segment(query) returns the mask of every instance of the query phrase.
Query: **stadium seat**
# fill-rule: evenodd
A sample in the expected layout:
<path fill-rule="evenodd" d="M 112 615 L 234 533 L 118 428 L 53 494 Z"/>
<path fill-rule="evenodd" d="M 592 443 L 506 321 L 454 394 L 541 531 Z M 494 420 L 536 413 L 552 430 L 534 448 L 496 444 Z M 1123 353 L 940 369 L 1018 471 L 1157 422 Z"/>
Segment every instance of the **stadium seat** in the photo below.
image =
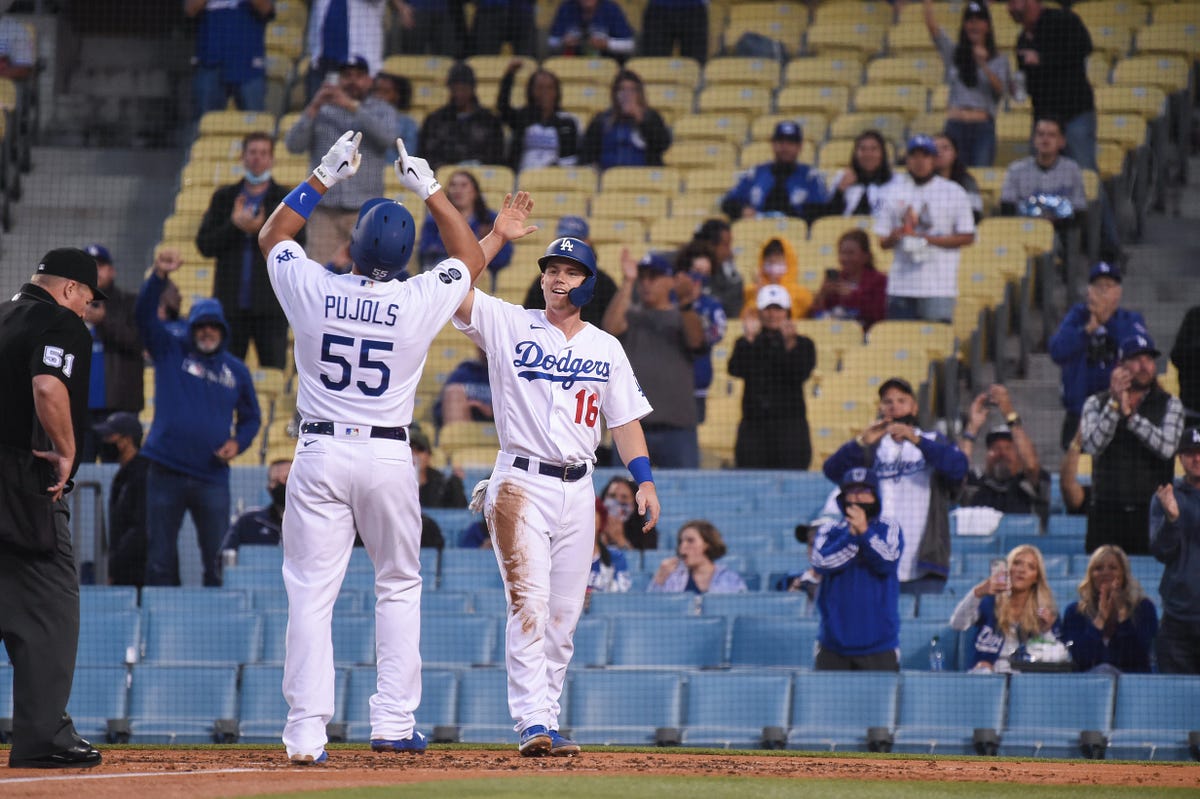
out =
<path fill-rule="evenodd" d="M 595 192 L 597 187 L 597 173 L 592 167 L 574 167 L 552 166 L 525 170 L 520 173 L 518 180 L 518 188 L 528 191 L 536 195 L 549 191 L 574 191 L 581 192 L 589 196 Z"/>
<path fill-rule="evenodd" d="M 138 591 L 135 586 L 82 585 L 78 588 L 80 592 L 80 610 L 81 614 L 90 612 L 99 613 L 124 610 L 138 610 Z"/>
<path fill-rule="evenodd" d="M 678 57 L 635 57 L 626 62 L 626 68 L 638 74 L 645 83 L 671 84 L 694 90 L 699 83 L 701 71 L 699 63 L 693 59 Z"/>
<path fill-rule="evenodd" d="M 906 672 L 901 673 L 900 697 L 893 751 L 933 754 L 975 754 L 973 743 L 975 729 L 992 729 L 998 733 L 1002 729 L 1006 695 L 1006 679 L 1004 675 L 989 675 L 943 672 Z"/>
<path fill-rule="evenodd" d="M 1134 51 L 1138 54 L 1157 54 L 1182 57 L 1186 59 L 1193 59 L 1200 54 L 1200 35 L 1197 31 L 1197 23 L 1189 25 L 1150 25 L 1137 32 L 1134 43 Z"/>
<path fill-rule="evenodd" d="M 591 83 L 577 83 L 564 84 L 562 90 L 562 106 L 564 110 L 577 116 L 582 120 L 585 128 L 592 116 L 608 108 L 611 102 L 609 88 Z"/>
<path fill-rule="evenodd" d="M 669 199 L 667 194 L 655 192 L 621 192 L 603 191 L 592 199 L 592 219 L 638 220 L 645 224 L 669 216 Z M 715 151 L 729 150 L 722 158 L 727 162 L 731 161 L 735 151 L 731 144 L 701 143 L 700 148 L 710 148 Z M 670 156 L 676 147 L 667 153 L 672 166 L 685 166 L 689 164 L 677 164 Z M 693 163 L 704 163 L 703 156 L 699 156 Z M 722 157 L 715 152 L 713 157 Z"/>
<path fill-rule="evenodd" d="M 762 592 L 739 594 L 704 594 L 701 610 L 703 616 L 722 616 L 728 618 L 747 616 L 769 617 L 781 619 L 805 617 L 808 613 L 810 603 L 804 594 L 796 592 Z"/>
<path fill-rule="evenodd" d="M 1152 85 L 1158 87 L 1168 94 L 1185 90 L 1189 84 L 1190 67 L 1188 59 L 1178 55 L 1150 54 L 1141 54 L 1119 60 L 1113 70 L 1112 81 L 1113 85 Z"/>
<path fill-rule="evenodd" d="M 208 615 L 195 611 L 146 611 L 144 615 L 144 647 L 143 662 L 158 665 L 180 664 L 191 665 L 209 665 L 251 663 L 258 661 L 262 652 L 263 620 L 260 614 L 251 612 L 236 612 Z"/>
<path fill-rule="evenodd" d="M 108 720 L 125 720 L 128 715 L 127 671 L 123 665 L 108 666 L 77 666 L 74 673 L 70 698 L 67 709 L 79 734 L 83 737 L 93 741 L 108 741 Z M 11 677 L 7 680 L 0 676 L 0 691 L 9 693 Z M 6 710 L 0 702 L 0 716 L 11 718 L 11 708 Z"/>
<path fill-rule="evenodd" d="M 450 572 L 497 570 L 496 555 L 492 549 L 465 549 L 449 548 L 443 551 L 442 569 L 443 574 Z"/>
<path fill-rule="evenodd" d="M 944 67 L 940 58 L 935 55 L 912 54 L 876 59 L 867 65 L 866 85 L 893 84 L 915 84 L 931 90 L 944 82 Z M 923 105 L 916 110 L 925 110 Z"/>
<path fill-rule="evenodd" d="M 609 617 L 585 617 L 578 621 L 573 637 L 574 651 L 571 664 L 583 667 L 600 667 L 607 666 L 609 661 L 608 655 L 611 621 Z M 592 600 L 600 594 L 592 593 Z"/>
<path fill-rule="evenodd" d="M 497 636 L 504 636 L 504 621 L 488 615 L 425 614 L 421 617 L 421 653 L 424 665 L 428 667 L 452 667 L 487 666 L 494 664 L 497 645 Z"/>
<path fill-rule="evenodd" d="M 995 244 L 1003 244 L 1010 247 L 1016 244 L 1023 246 L 1028 254 L 1035 255 L 1054 251 L 1054 226 L 1048 220 L 1033 218 L 1001 217 L 992 217 L 983 220 L 977 228 L 975 245 L 982 248 Z"/>
<path fill-rule="evenodd" d="M 780 78 L 780 69 L 779 62 L 773 59 L 741 57 L 723 57 L 709 60 L 703 69 L 703 80 L 706 87 L 725 84 L 752 85 L 771 90 L 778 86 Z"/>
<path fill-rule="evenodd" d="M 696 103 L 697 110 L 702 113 L 716 113 L 747 112 L 752 115 L 765 114 L 771 109 L 772 90 L 759 85 L 749 84 L 718 84 L 706 87 L 699 92 Z"/>
<path fill-rule="evenodd" d="M 868 751 L 867 731 L 872 727 L 882 727 L 890 731 L 895 729 L 900 678 L 893 672 L 802 672 L 794 674 L 793 704 L 787 743 L 788 748 L 798 750 Z"/>
<path fill-rule="evenodd" d="M 830 23 L 818 21 L 807 30 L 806 37 L 807 52 L 822 55 L 833 55 L 843 57 L 854 55 L 863 60 L 882 51 L 884 41 L 885 25 L 859 21 L 849 21 Z"/>
<path fill-rule="evenodd" d="M 907 119 L 911 119 L 919 113 L 924 112 L 927 106 L 929 91 L 924 85 L 894 81 L 890 83 L 866 85 L 855 90 L 853 100 L 856 111 L 874 113 L 900 113 Z"/>
<path fill-rule="evenodd" d="M 131 739 L 132 743 L 199 744 L 215 742 L 218 731 L 217 720 L 227 720 L 236 726 L 238 666 L 204 666 L 137 665 L 132 670 L 129 704 Z"/>
<path fill-rule="evenodd" d="M 665 121 L 670 125 L 675 121 L 683 119 L 692 112 L 695 96 L 695 92 L 693 88 L 670 83 L 646 83 L 645 90 L 647 104 L 663 115 Z"/>
<path fill-rule="evenodd" d="M 794 619 L 748 616 L 740 616 L 733 619 L 730 653 L 730 664 L 735 667 L 742 666 L 785 666 L 795 668 L 811 668 L 814 660 L 814 645 L 817 633 L 817 621 L 809 619 Z"/>
<path fill-rule="evenodd" d="M 671 167 L 613 167 L 603 173 L 601 188 L 603 192 L 654 192 L 672 195 L 678 191 L 680 184 L 680 173 Z"/>
<path fill-rule="evenodd" d="M 554 56 L 542 61 L 542 67 L 556 75 L 565 87 L 574 84 L 589 84 L 603 88 L 606 97 L 610 86 L 618 71 L 617 62 L 609 58 L 591 57 Z"/>
<path fill-rule="evenodd" d="M 943 656 L 944 670 L 954 671 L 959 669 L 957 654 L 958 646 L 958 632 L 947 626 L 948 619 L 917 620 L 909 621 L 903 618 L 900 628 L 900 662 L 902 670 L 925 671 L 931 669 L 931 656 L 933 648 L 933 638 L 937 638 L 937 645 Z"/>
<path fill-rule="evenodd" d="M 507 677 L 504 668 L 487 669 L 471 669 L 462 672 L 459 679 L 458 692 L 457 721 L 459 726 L 460 741 L 470 743 L 510 742 L 516 739 L 507 702 Z"/>
<path fill-rule="evenodd" d="M 142 589 L 141 600 L 141 609 L 146 612 L 179 612 L 210 616 L 249 610 L 249 598 L 245 592 L 203 587 L 160 587 L 148 586 Z"/>
<path fill-rule="evenodd" d="M 263 112 L 223 110 L 206 112 L 201 118 L 198 131 L 200 136 L 243 136 L 251 132 L 262 131 L 269 132 L 275 130 L 275 119 L 273 115 Z"/>
<path fill-rule="evenodd" d="M 816 145 L 827 137 L 829 125 L 829 118 L 826 114 L 818 112 L 797 112 L 793 113 L 777 113 L 756 117 L 750 122 L 750 142 L 769 142 L 778 123 L 784 121 L 796 122 L 801 128 L 804 140 L 802 144 L 812 144 L 815 153 Z M 802 156 L 801 161 L 805 160 Z"/>
<path fill-rule="evenodd" d="M 831 117 L 845 112 L 849 105 L 850 89 L 843 85 L 827 85 L 789 84 L 780 90 L 776 98 L 776 111 L 780 114 L 787 114 L 803 112 L 816 112 Z"/>
<path fill-rule="evenodd" d="M 696 618 L 672 616 L 627 616 L 612 631 L 610 659 L 613 666 L 662 666 L 715 667 L 724 665 L 727 624 L 725 618 Z"/>
<path fill-rule="evenodd" d="M 1101 86 L 1094 89 L 1097 111 L 1103 114 L 1110 113 L 1139 114 L 1149 121 L 1162 116 L 1166 111 L 1166 98 L 1162 89 L 1151 85 L 1141 86 L 1121 85 L 1119 86 Z"/>
<path fill-rule="evenodd" d="M 683 720 L 683 682 L 677 673 L 645 672 L 634 675 L 609 670 L 605 671 L 576 671 L 569 676 L 567 715 L 574 740 L 584 744 L 599 744 L 650 745 L 655 743 L 655 733 L 658 728 L 681 728 Z M 633 685 L 630 680 L 636 680 L 636 693 Z"/>
<path fill-rule="evenodd" d="M 863 68 L 861 62 L 856 58 L 835 57 L 807 57 L 792 59 L 785 68 L 783 86 L 790 87 L 802 85 L 854 87 L 859 85 L 863 76 Z M 843 105 L 839 110 L 845 110 Z"/>
<path fill-rule="evenodd" d="M 121 610 L 87 607 L 81 607 L 81 620 L 76 659 L 77 666 L 117 666 L 136 663 L 140 657 L 142 617 L 138 610 Z"/>
<path fill-rule="evenodd" d="M 1096 731 L 1107 737 L 1112 724 L 1113 698 L 1116 681 L 1111 676 L 1094 674 L 1057 674 L 1013 673 L 1009 681 L 1006 725 L 1001 737 L 999 755 L 1007 756 L 1081 757 L 1080 736 L 1081 731 Z"/>
<path fill-rule="evenodd" d="M 742 671 L 713 673 L 692 673 L 687 676 L 685 723 L 682 739 L 683 745 L 739 749 L 763 749 L 764 728 L 773 727 L 783 731 L 788 725 L 791 702 L 791 677 L 788 673 L 759 674 Z"/>
<path fill-rule="evenodd" d="M 289 709 L 282 690 L 283 678 L 283 667 L 279 665 L 250 664 L 243 667 L 240 685 L 239 740 L 248 743 L 265 743 L 276 744 L 281 738 Z M 338 669 L 335 673 L 335 710 L 334 721 L 339 721 L 344 717 L 348 669 Z"/>
<path fill-rule="evenodd" d="M 843 113 L 833 118 L 830 125 L 830 140 L 841 138 L 851 139 L 868 130 L 878 130 L 888 142 L 902 142 L 906 128 L 903 114 L 869 111 Z"/>
<path fill-rule="evenodd" d="M 1198 756 L 1193 746 L 1189 754 L 1189 734 L 1200 731 L 1200 677 L 1191 675 L 1123 674 L 1118 678 L 1112 732 L 1109 738 L 1108 757 L 1154 760 L 1187 760 Z"/>
<path fill-rule="evenodd" d="M 673 141 L 671 149 L 667 151 L 668 157 L 681 143 L 697 141 L 727 143 L 740 146 L 746 141 L 748 126 L 747 115 L 739 113 L 720 113 L 716 114 L 693 114 L 680 119 L 672 127 Z M 714 165 L 721 162 L 713 161 Z"/>

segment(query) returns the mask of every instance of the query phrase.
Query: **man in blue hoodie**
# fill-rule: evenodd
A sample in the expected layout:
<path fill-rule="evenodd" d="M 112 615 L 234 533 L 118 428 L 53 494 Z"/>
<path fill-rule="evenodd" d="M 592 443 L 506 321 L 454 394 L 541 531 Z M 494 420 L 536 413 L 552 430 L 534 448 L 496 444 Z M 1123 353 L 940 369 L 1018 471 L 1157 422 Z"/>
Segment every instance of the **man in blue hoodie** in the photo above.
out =
<path fill-rule="evenodd" d="M 249 371 L 243 362 L 225 350 L 230 332 L 219 301 L 207 298 L 193 303 L 188 319 L 188 337 L 175 337 L 158 316 L 159 301 L 170 274 L 183 264 L 178 252 L 166 247 L 156 255 L 152 272 L 141 288 L 135 310 L 138 326 L 155 368 L 155 415 L 142 453 L 150 462 L 147 477 L 147 538 L 146 585 L 180 585 L 177 540 L 185 509 L 193 518 L 202 555 L 205 586 L 220 586 L 219 547 L 230 517 L 229 462 L 251 444 L 261 425 L 259 406 Z"/>
<path fill-rule="evenodd" d="M 811 222 L 811 218 L 827 200 L 826 185 L 809 165 L 799 162 L 803 133 L 799 123 L 785 119 L 776 125 L 771 141 L 775 158 L 772 162 L 760 164 L 745 173 L 722 200 L 721 208 L 732 220 L 768 214 L 799 217 Z"/>

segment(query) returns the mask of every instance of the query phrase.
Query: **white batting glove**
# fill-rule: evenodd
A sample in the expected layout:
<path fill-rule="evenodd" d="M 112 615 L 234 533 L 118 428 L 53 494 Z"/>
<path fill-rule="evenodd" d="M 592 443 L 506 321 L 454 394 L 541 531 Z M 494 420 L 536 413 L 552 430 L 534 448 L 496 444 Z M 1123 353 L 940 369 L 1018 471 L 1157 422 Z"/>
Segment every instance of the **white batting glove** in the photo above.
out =
<path fill-rule="evenodd" d="M 313 173 L 328 189 L 354 175 L 357 171 L 361 162 L 361 155 L 358 150 L 362 137 L 362 132 L 346 131 L 331 147 Z"/>
<path fill-rule="evenodd" d="M 472 512 L 479 513 L 483 513 L 484 501 L 490 479 L 485 479 L 478 482 L 473 489 L 468 507 Z"/>
<path fill-rule="evenodd" d="M 393 163 L 397 177 L 404 186 L 416 194 L 423 201 L 442 188 L 433 170 L 425 159 L 408 154 L 402 139 L 397 138 L 396 142 L 399 155 L 398 159 Z"/>

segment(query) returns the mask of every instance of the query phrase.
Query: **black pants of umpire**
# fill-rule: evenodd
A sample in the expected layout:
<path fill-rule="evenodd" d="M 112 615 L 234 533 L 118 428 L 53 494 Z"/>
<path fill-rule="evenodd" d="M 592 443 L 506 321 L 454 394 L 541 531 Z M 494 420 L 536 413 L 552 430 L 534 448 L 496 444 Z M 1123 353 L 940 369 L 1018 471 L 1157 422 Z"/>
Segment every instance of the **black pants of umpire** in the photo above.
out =
<path fill-rule="evenodd" d="M 46 555 L 34 555 L 7 549 L 0 551 L 0 633 L 13 666 L 13 725 L 11 758 L 15 760 L 43 757 L 75 745 L 77 738 L 74 726 L 66 710 L 72 687 L 79 632 L 79 593 L 69 526 L 69 510 L 66 501 L 60 500 L 55 506 L 56 552 Z"/>

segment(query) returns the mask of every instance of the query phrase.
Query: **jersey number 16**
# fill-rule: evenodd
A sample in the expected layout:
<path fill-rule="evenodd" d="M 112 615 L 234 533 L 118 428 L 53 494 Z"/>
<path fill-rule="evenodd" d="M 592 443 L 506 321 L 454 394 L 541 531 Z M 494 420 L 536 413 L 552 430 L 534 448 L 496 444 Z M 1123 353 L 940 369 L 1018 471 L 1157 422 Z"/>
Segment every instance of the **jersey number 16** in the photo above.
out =
<path fill-rule="evenodd" d="M 597 393 L 589 393 L 586 389 L 582 389 L 575 394 L 577 402 L 575 414 L 575 424 L 584 424 L 589 427 L 594 427 L 598 418 L 599 411 Z"/>

